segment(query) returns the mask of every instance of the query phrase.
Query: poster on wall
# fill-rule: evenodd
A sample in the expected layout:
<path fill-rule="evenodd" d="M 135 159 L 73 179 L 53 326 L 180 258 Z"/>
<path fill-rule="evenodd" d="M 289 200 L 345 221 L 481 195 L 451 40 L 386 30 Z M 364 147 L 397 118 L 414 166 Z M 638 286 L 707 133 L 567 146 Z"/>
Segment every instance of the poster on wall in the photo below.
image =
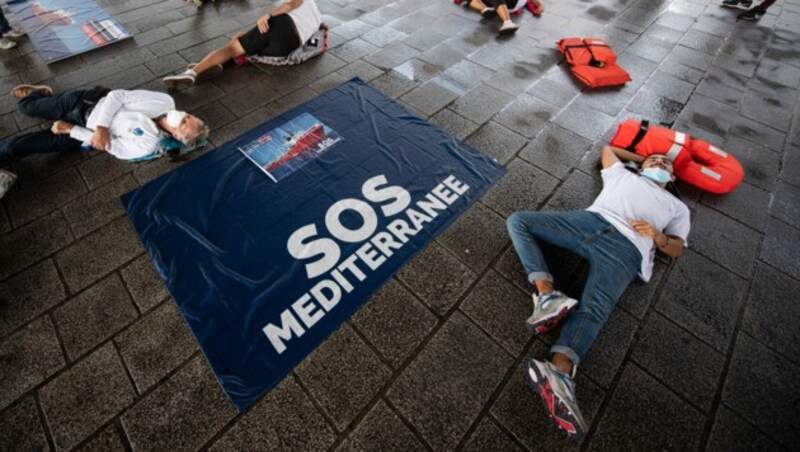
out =
<path fill-rule="evenodd" d="M 131 34 L 92 0 L 13 0 L 8 3 L 11 14 L 27 33 L 31 41 L 44 61 L 48 64 L 110 44 L 130 37 Z"/>

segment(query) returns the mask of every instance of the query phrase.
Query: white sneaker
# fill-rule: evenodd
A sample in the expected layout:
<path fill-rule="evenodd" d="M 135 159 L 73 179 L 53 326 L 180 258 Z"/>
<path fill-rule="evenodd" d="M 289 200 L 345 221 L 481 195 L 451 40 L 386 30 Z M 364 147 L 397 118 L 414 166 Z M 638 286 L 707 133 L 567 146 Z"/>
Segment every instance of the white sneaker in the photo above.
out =
<path fill-rule="evenodd" d="M 0 169 L 0 199 L 2 199 L 9 190 L 16 180 L 16 176 L 12 173 L 8 171 Z"/>
<path fill-rule="evenodd" d="M 16 39 L 24 37 L 26 34 L 23 30 L 13 29 L 9 31 L 4 33 L 2 37 L 9 39 Z"/>
<path fill-rule="evenodd" d="M 502 35 L 511 34 L 515 33 L 518 29 L 519 28 L 516 24 L 509 20 L 510 21 L 504 21 L 499 30 L 499 34 Z"/>
<path fill-rule="evenodd" d="M 197 76 L 190 72 L 188 71 L 179 74 L 165 77 L 161 80 L 169 89 L 173 89 L 177 88 L 181 86 L 187 86 L 192 85 L 195 83 Z"/>
<path fill-rule="evenodd" d="M 0 49 L 4 50 L 8 50 L 13 48 L 17 46 L 16 42 L 10 40 L 3 37 L 4 38 L 0 38 Z"/>

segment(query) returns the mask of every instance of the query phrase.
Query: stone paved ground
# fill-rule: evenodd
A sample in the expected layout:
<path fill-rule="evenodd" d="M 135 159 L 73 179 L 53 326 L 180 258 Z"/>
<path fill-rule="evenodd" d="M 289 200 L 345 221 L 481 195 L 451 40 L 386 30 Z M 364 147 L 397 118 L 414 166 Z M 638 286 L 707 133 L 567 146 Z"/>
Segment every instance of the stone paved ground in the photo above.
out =
<path fill-rule="evenodd" d="M 541 20 L 526 14 L 515 38 L 499 42 L 491 25 L 445 0 L 318 0 L 331 31 L 332 49 L 323 57 L 296 68 L 240 68 L 176 94 L 179 105 L 209 119 L 217 144 L 355 75 L 509 167 L 509 173 L 490 193 L 411 263 L 272 392 L 239 416 L 227 401 L 124 216 L 117 196 L 175 167 L 166 161 L 130 165 L 104 155 L 48 155 L 12 163 L 21 180 L 0 206 L 0 450 L 71 449 L 115 450 L 256 449 L 538 449 L 795 449 L 800 442 L 800 303 L 800 104 L 800 1 L 780 0 L 758 24 L 735 23 L 734 14 L 707 0 L 562 0 L 550 2 Z M 631 116 L 663 121 L 718 144 L 738 156 L 746 170 L 745 181 L 732 195 L 719 197 L 683 189 L 694 218 L 689 250 L 675 263 L 660 262 L 652 283 L 632 285 L 577 374 L 579 398 L 592 430 L 583 442 L 569 442 L 552 425 L 522 376 L 523 359 L 544 356 L 553 336 L 533 338 L 522 325 L 531 308 L 523 276 L 504 229 L 504 218 L 516 210 L 585 208 L 598 191 L 597 152 L 617 121 Z M 132 40 L 47 67 L 28 43 L 0 55 L 0 92 L 22 82 L 47 82 L 61 89 L 95 85 L 161 89 L 158 78 L 197 59 L 262 14 L 264 1 L 224 0 L 199 12 L 177 0 L 104 0 L 108 10 L 136 34 Z M 608 38 L 635 79 L 622 90 L 580 91 L 552 45 L 566 35 L 596 35 Z M 20 115 L 9 96 L 1 96 L 0 137 L 48 125 Z M 561 284 L 578 294 L 586 266 L 571 256 L 552 251 Z"/>

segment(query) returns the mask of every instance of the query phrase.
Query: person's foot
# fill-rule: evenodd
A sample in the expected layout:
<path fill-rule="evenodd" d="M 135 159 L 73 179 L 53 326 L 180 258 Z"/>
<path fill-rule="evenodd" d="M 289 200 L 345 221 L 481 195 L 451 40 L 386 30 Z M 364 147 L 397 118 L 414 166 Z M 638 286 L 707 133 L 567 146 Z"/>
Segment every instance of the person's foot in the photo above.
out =
<path fill-rule="evenodd" d="M 555 291 L 538 296 L 535 293 L 532 295 L 534 307 L 533 314 L 526 321 L 526 327 L 535 334 L 544 334 L 557 326 L 577 305 L 578 301 L 567 296 L 559 291 Z"/>
<path fill-rule="evenodd" d="M 480 13 L 483 18 L 486 19 L 491 19 L 498 16 L 495 8 L 489 7 L 487 7 L 482 9 Z"/>
<path fill-rule="evenodd" d="M 584 435 L 588 429 L 578 406 L 573 379 L 555 367 L 551 363 L 530 359 L 527 366 L 527 376 L 540 396 L 547 411 L 558 427 L 564 430 L 572 437 L 578 438 Z"/>
<path fill-rule="evenodd" d="M 723 0 L 721 6 L 734 9 L 747 10 L 752 6 L 752 0 Z"/>
<path fill-rule="evenodd" d="M 27 33 L 23 31 L 18 29 L 13 29 L 9 31 L 4 33 L 3 33 L 2 37 L 4 38 L 11 39 L 18 39 L 24 37 Z"/>
<path fill-rule="evenodd" d="M 17 45 L 14 41 L 2 37 L 1 39 L 0 37 L 0 49 L 5 50 L 9 50 L 13 48 Z"/>
<path fill-rule="evenodd" d="M 502 35 L 506 35 L 515 33 L 518 29 L 519 28 L 516 24 L 509 20 L 508 21 L 504 21 L 499 30 L 499 34 Z"/>
<path fill-rule="evenodd" d="M 756 7 L 738 15 L 736 20 L 756 21 L 760 20 L 765 14 L 766 10 Z"/>
<path fill-rule="evenodd" d="M 45 96 L 53 96 L 53 91 L 51 87 L 47 85 L 36 85 L 24 84 L 14 87 L 10 92 L 11 96 L 17 99 L 21 99 L 25 97 L 31 93 L 35 91 L 40 93 Z"/>
<path fill-rule="evenodd" d="M 173 89 L 177 88 L 181 86 L 189 86 L 194 84 L 196 80 L 197 76 L 191 69 L 179 74 L 165 77 L 161 80 L 169 89 Z"/>

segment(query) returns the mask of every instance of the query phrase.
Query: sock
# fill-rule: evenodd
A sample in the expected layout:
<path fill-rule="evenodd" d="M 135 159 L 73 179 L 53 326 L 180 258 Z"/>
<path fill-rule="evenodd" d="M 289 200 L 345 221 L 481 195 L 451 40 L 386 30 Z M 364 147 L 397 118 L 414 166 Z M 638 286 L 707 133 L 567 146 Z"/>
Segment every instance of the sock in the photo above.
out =
<path fill-rule="evenodd" d="M 195 78 L 199 75 L 192 69 L 187 69 L 184 73 L 188 75 L 190 75 Z"/>

